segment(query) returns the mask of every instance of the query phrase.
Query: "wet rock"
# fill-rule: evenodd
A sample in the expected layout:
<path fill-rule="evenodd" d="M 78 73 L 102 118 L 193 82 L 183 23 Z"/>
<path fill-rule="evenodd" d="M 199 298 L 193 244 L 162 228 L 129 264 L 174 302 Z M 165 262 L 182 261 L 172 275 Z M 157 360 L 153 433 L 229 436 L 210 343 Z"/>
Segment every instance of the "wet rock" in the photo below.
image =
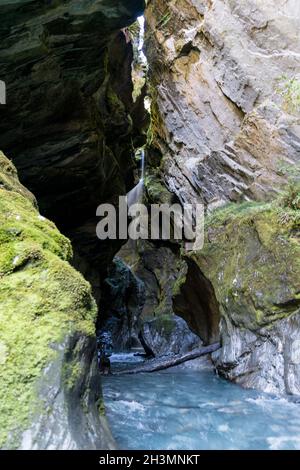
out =
<path fill-rule="evenodd" d="M 140 240 L 137 244 L 131 241 L 122 247 L 118 255 L 125 261 L 133 272 L 145 285 L 145 300 L 142 311 L 141 320 L 151 319 L 155 316 L 169 315 L 173 313 L 172 299 L 173 291 L 173 286 L 180 273 L 182 263 L 177 255 L 178 247 L 165 246 L 161 243 L 157 243 L 149 241 Z"/>
<path fill-rule="evenodd" d="M 296 206 L 283 207 L 276 203 L 263 205 L 265 201 L 274 201 L 289 179 L 293 179 L 294 189 L 299 176 L 300 135 L 299 102 L 299 56 L 298 26 L 300 11 L 295 2 L 246 0 L 199 0 L 185 0 L 171 1 L 153 0 L 147 4 L 146 17 L 147 28 L 145 45 L 150 67 L 150 80 L 152 87 L 152 121 L 148 149 L 150 172 L 148 195 L 154 199 L 169 198 L 163 186 L 182 204 L 203 202 L 207 210 L 206 237 L 204 250 L 186 257 L 174 287 L 173 308 L 206 343 L 220 336 L 224 348 L 215 355 L 216 366 L 225 377 L 247 386 L 279 393 L 299 393 L 299 368 L 290 358 L 299 329 L 299 217 Z M 262 201 L 252 205 L 244 201 Z"/>
<path fill-rule="evenodd" d="M 98 367 L 95 358 L 95 339 L 76 335 L 66 339 L 65 343 L 60 344 L 57 349 L 58 354 L 56 360 L 50 363 L 40 378 L 37 386 L 40 406 L 44 413 L 34 413 L 31 425 L 22 433 L 20 450 L 100 450 L 115 449 L 116 445 L 110 431 L 104 415 L 101 411 L 103 401 Z"/>
<path fill-rule="evenodd" d="M 144 322 L 141 331 L 141 336 L 144 342 L 155 357 L 171 354 L 182 354 L 201 347 L 203 343 L 199 337 L 190 330 L 184 319 L 174 315 L 166 315 Z"/>
<path fill-rule="evenodd" d="M 174 292 L 174 285 L 184 269 L 185 263 L 179 259 L 176 246 L 165 246 L 161 243 L 156 244 L 149 241 L 140 241 L 136 243 L 129 241 L 120 251 L 118 255 L 121 259 L 125 260 L 132 273 L 130 277 L 134 276 L 143 286 L 143 299 L 135 297 L 135 303 L 140 305 L 138 320 L 134 326 L 139 339 L 147 354 L 157 356 L 168 354 L 178 354 L 189 351 L 202 344 L 201 338 L 194 333 L 183 319 L 174 314 L 173 296 Z M 116 310 L 120 312 L 124 310 L 124 295 L 118 295 L 118 305 Z M 126 285 L 127 281 L 122 280 L 122 285 Z M 196 325 L 189 323 L 192 328 Z M 110 318 L 110 322 L 116 321 Z"/>
<path fill-rule="evenodd" d="M 218 302 L 215 295 L 214 289 L 210 281 L 203 273 L 197 264 L 188 258 L 181 271 L 181 275 L 173 287 L 173 308 L 176 314 L 184 318 L 188 324 L 199 336 L 205 344 L 210 344 L 219 341 L 219 330 L 220 314 Z"/>

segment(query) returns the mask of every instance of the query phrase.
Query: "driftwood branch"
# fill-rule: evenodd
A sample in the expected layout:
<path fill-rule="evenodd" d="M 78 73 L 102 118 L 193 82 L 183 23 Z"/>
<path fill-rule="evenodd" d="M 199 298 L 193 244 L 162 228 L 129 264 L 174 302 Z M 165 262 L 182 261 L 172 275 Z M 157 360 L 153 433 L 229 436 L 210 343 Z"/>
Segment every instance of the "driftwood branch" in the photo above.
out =
<path fill-rule="evenodd" d="M 123 375 L 154 372 L 170 368 L 179 365 L 183 363 L 197 358 L 211 353 L 217 350 L 221 347 L 219 342 L 202 348 L 194 349 L 193 351 L 186 353 L 182 355 L 176 355 L 168 357 L 157 359 L 153 359 L 148 361 L 144 364 L 140 366 L 133 368 L 120 371 L 114 373 L 114 375 Z"/>

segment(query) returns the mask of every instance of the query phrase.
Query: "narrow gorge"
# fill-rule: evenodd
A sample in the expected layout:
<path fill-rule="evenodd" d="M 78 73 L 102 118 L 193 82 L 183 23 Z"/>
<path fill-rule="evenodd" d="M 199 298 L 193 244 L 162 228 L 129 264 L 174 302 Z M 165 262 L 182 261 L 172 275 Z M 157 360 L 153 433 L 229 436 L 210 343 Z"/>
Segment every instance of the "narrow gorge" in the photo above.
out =
<path fill-rule="evenodd" d="M 296 0 L 17 0 L 2 0 L 0 34 L 0 116 L 0 448 L 29 450 L 200 449 L 300 449 L 300 97 L 300 8 Z M 132 208 L 148 211 L 144 229 L 155 225 L 153 207 L 201 207 L 204 213 L 203 248 L 189 249 L 188 236 L 176 237 L 176 212 L 170 220 L 169 236 L 160 229 L 157 237 L 99 236 L 100 208 L 115 207 L 116 223 L 112 233 L 122 233 L 122 196 L 126 202 L 126 222 L 133 222 Z"/>

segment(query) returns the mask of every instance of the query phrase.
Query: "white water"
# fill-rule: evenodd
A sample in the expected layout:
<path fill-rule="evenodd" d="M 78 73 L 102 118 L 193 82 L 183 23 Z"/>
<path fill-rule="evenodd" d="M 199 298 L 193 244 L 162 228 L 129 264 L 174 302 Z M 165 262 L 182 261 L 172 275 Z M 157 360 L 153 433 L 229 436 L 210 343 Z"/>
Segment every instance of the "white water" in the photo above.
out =
<path fill-rule="evenodd" d="M 141 62 L 147 67 L 148 66 L 148 62 L 146 57 L 143 51 L 144 46 L 145 28 L 145 20 L 144 16 L 140 16 L 142 17 L 138 17 L 138 22 L 140 27 L 139 42 L 139 46 L 138 48 Z"/>
<path fill-rule="evenodd" d="M 128 207 L 129 207 L 142 201 L 142 198 L 144 189 L 145 167 L 145 153 L 144 149 L 141 149 L 141 155 L 140 174 L 140 178 L 139 182 L 127 195 L 127 203 Z"/>
<path fill-rule="evenodd" d="M 145 152 L 143 148 L 141 151 L 141 181 L 145 182 L 144 181 L 145 173 Z"/>
<path fill-rule="evenodd" d="M 106 409 L 111 429 L 120 449 L 141 449 L 145 450 L 160 449 L 178 450 L 253 449 L 300 449 L 300 405 L 280 399 L 258 392 L 244 389 L 217 377 L 212 370 L 193 371 L 186 369 L 173 369 L 163 372 L 133 376 L 113 376 L 103 378 L 103 390 Z M 124 368 L 127 357 L 117 358 L 123 362 L 118 367 Z M 131 355 L 129 359 L 131 366 L 135 360 L 142 360 Z M 118 365 L 113 361 L 113 369 Z"/>
<path fill-rule="evenodd" d="M 127 364 L 133 363 L 135 364 L 140 362 L 144 362 L 144 359 L 140 356 L 136 356 L 135 353 L 115 353 L 111 355 L 110 360 L 111 364 L 117 364 L 119 365 L 124 363 Z"/>

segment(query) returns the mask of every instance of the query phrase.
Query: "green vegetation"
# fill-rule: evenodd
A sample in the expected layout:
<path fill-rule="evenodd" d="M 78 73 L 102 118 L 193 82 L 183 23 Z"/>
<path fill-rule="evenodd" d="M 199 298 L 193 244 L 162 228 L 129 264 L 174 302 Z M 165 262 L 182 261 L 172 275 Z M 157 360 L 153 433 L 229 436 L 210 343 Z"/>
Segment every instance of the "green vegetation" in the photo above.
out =
<path fill-rule="evenodd" d="M 183 276 L 178 277 L 173 287 L 172 292 L 173 297 L 174 297 L 180 294 L 181 290 L 181 289 L 185 284 L 187 280 L 186 277 L 186 275 L 181 275 Z"/>
<path fill-rule="evenodd" d="M 256 203 L 230 204 L 216 211 L 206 219 L 206 240 L 203 250 L 189 254 L 197 263 L 204 274 L 212 282 L 223 317 L 229 315 L 234 324 L 255 331 L 258 327 L 270 325 L 274 321 L 278 320 L 297 312 L 299 308 L 300 252 L 299 228 L 300 230 L 299 186 L 291 186 L 283 193 L 281 197 L 272 203 Z"/>
<path fill-rule="evenodd" d="M 163 131 L 164 127 L 164 123 L 159 111 L 159 108 L 157 104 L 157 90 L 153 86 L 149 86 L 149 91 L 151 98 L 151 110 L 150 119 L 151 117 L 150 125 L 148 130 L 147 139 L 147 146 L 150 147 L 155 143 L 155 137 L 161 135 Z"/>
<path fill-rule="evenodd" d="M 156 317 L 154 321 L 156 326 L 156 330 L 160 332 L 160 334 L 161 334 L 167 337 L 167 338 L 170 337 L 173 331 L 176 326 L 173 315 L 163 314 L 161 315 Z"/>
<path fill-rule="evenodd" d="M 106 415 L 106 411 L 104 401 L 101 397 L 101 400 L 100 398 L 97 404 L 99 414 L 101 417 L 105 417 Z"/>
<path fill-rule="evenodd" d="M 94 335 L 94 323 L 96 315 L 96 306 L 91 294 L 90 285 L 68 263 L 73 253 L 69 240 L 59 233 L 54 224 L 40 216 L 33 204 L 33 198 L 19 183 L 15 169 L 4 156 L 0 153 L 0 180 L 2 184 L 0 191 L 0 354 L 0 414 L 1 418 L 0 439 L 0 447 L 9 440 L 10 445 L 16 445 L 21 431 L 27 426 L 38 405 L 37 389 L 36 385 L 45 368 L 57 355 L 56 347 L 70 334 L 77 332 L 84 335 Z M 74 364 L 74 374 L 68 379 L 71 387 L 78 365 Z"/>
<path fill-rule="evenodd" d="M 75 356 L 71 363 L 66 363 L 64 367 L 63 374 L 64 383 L 66 387 L 68 390 L 72 390 L 78 381 L 78 380 L 82 375 L 82 371 L 83 373 L 82 367 L 79 361 L 78 362 L 78 357 Z"/>
<path fill-rule="evenodd" d="M 140 30 L 140 26 L 138 21 L 135 21 L 133 24 L 128 27 L 128 32 L 130 33 L 132 41 L 133 40 L 139 38 Z"/>
<path fill-rule="evenodd" d="M 294 180 L 298 181 L 300 178 L 300 163 L 296 164 L 297 163 L 292 164 L 285 162 L 287 161 L 282 161 L 278 166 L 278 171 L 284 176 L 285 176 L 292 181 Z"/>
<path fill-rule="evenodd" d="M 296 228 L 300 228 L 300 183 L 295 182 L 291 182 L 286 190 L 282 195 L 279 200 L 279 206 L 278 210 L 281 223 L 288 225 L 292 224 Z"/>
<path fill-rule="evenodd" d="M 295 181 L 291 181 L 279 198 L 274 201 L 269 203 L 263 202 L 246 202 L 238 204 L 234 203 L 230 203 L 216 210 L 207 217 L 205 221 L 206 227 L 212 226 L 216 227 L 222 225 L 227 225 L 234 220 L 237 223 L 248 217 L 253 216 L 262 212 L 269 212 L 277 214 L 279 222 L 285 221 L 288 227 L 291 222 L 294 227 L 300 224 L 300 183 Z"/>

